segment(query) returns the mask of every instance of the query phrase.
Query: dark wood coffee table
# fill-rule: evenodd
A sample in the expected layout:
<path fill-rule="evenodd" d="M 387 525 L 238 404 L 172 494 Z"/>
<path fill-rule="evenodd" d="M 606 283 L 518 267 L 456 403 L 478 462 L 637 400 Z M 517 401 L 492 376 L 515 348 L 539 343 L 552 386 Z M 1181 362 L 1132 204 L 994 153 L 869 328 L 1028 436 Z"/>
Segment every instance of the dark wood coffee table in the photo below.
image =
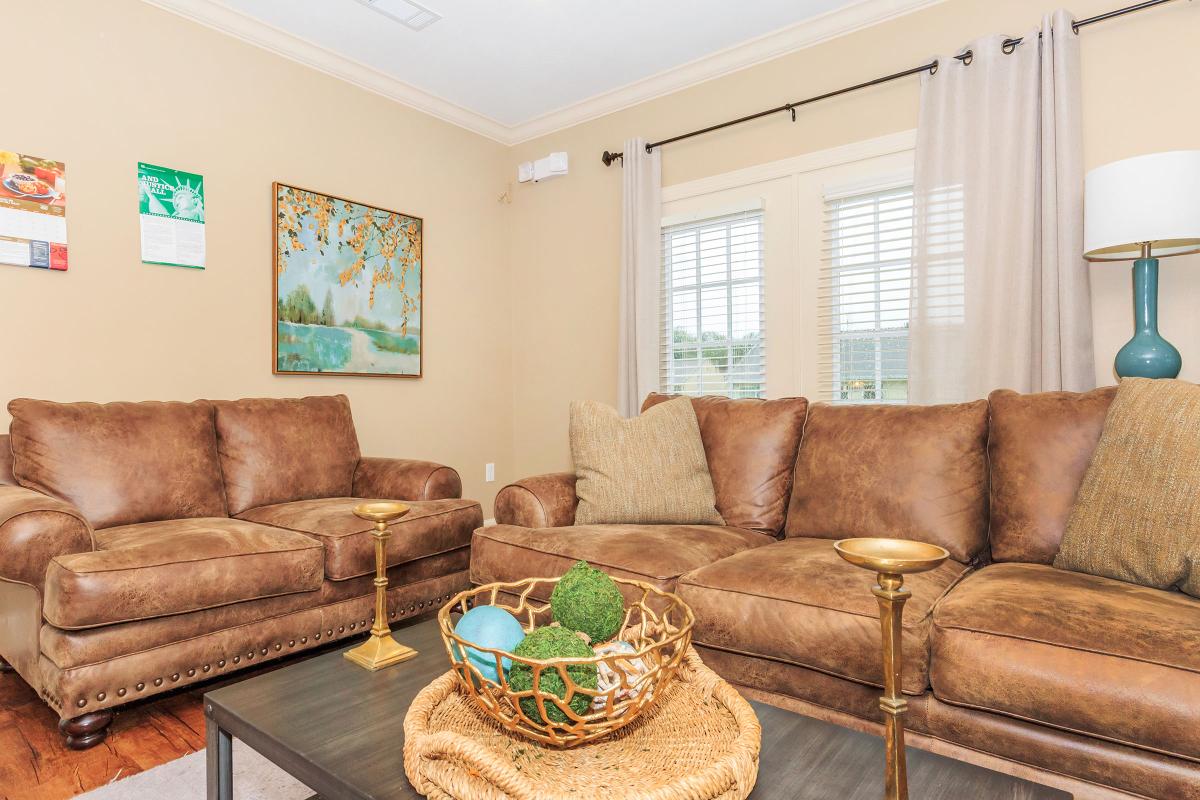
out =
<path fill-rule="evenodd" d="M 343 648 L 206 693 L 204 699 L 207 732 L 208 800 L 232 800 L 232 737 L 237 737 L 326 800 L 408 800 L 421 797 L 405 778 L 402 760 L 404 715 L 416 694 L 449 666 L 434 618 L 396 629 L 396 639 L 421 651 L 419 657 L 372 674 L 342 657 Z M 760 703 L 752 703 L 763 727 L 760 769 L 752 800 L 879 800 L 883 790 L 884 743 L 881 739 Z M 1070 794 L 909 747 L 908 764 L 911 797 L 923 800 L 1070 800 Z"/>

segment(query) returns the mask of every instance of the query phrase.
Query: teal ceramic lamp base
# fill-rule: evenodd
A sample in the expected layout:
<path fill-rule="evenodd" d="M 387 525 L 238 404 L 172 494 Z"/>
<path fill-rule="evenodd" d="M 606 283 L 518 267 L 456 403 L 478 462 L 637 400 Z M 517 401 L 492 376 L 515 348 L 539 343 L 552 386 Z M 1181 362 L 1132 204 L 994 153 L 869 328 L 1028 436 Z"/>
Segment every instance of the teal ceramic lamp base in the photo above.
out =
<path fill-rule="evenodd" d="M 1133 271 L 1135 318 L 1135 335 L 1118 352 L 1115 362 L 1115 373 L 1121 377 L 1176 378 L 1181 370 L 1182 360 L 1179 351 L 1159 335 L 1157 326 L 1158 258 L 1142 258 L 1135 261 Z"/>

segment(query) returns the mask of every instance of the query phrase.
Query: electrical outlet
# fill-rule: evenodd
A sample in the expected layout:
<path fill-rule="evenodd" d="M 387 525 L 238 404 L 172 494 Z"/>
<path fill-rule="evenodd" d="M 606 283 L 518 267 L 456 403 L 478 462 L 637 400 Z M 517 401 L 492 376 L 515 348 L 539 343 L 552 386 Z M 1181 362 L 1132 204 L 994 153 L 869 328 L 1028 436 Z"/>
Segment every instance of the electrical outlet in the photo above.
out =
<path fill-rule="evenodd" d="M 485 482 L 494 482 L 495 478 L 495 464 L 490 462 L 485 464 Z"/>

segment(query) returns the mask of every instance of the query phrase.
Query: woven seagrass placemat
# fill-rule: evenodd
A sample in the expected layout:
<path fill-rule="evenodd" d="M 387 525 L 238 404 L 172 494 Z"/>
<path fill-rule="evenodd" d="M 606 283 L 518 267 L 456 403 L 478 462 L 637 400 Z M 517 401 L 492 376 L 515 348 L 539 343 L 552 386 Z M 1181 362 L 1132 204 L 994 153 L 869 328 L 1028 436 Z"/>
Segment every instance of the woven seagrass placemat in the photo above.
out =
<path fill-rule="evenodd" d="M 433 800 L 560 800 L 565 797 L 635 800 L 741 800 L 750 794 L 757 775 L 761 728 L 751 706 L 689 650 L 683 667 L 658 702 L 630 724 L 602 740 L 564 750 L 544 746 L 506 730 L 478 709 L 472 700 L 459 690 L 453 672 L 447 672 L 420 692 L 405 716 L 404 772 L 417 790 Z"/>

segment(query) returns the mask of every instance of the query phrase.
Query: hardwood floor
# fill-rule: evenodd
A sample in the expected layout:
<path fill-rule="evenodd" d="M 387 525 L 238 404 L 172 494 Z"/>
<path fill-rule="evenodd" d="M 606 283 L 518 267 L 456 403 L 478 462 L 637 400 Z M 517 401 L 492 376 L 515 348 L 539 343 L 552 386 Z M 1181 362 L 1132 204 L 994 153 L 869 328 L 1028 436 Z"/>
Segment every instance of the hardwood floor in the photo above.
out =
<path fill-rule="evenodd" d="M 306 659 L 348 644 L 343 641 L 304 655 L 243 672 L 224 681 L 216 681 L 126 706 L 118 711 L 105 741 L 86 751 L 69 751 L 58 728 L 58 717 L 15 672 L 0 672 L 0 800 L 64 800 L 116 780 L 157 766 L 205 748 L 205 728 L 201 698 L 206 691 Z"/>
<path fill-rule="evenodd" d="M 104 742 L 86 751 L 68 751 L 58 727 L 58 717 L 17 674 L 0 674 L 0 797 L 4 800 L 64 800 L 122 777 L 148 769 L 204 747 L 204 721 L 201 700 L 203 687 L 154 699 L 128 707 L 118 713 Z"/>

